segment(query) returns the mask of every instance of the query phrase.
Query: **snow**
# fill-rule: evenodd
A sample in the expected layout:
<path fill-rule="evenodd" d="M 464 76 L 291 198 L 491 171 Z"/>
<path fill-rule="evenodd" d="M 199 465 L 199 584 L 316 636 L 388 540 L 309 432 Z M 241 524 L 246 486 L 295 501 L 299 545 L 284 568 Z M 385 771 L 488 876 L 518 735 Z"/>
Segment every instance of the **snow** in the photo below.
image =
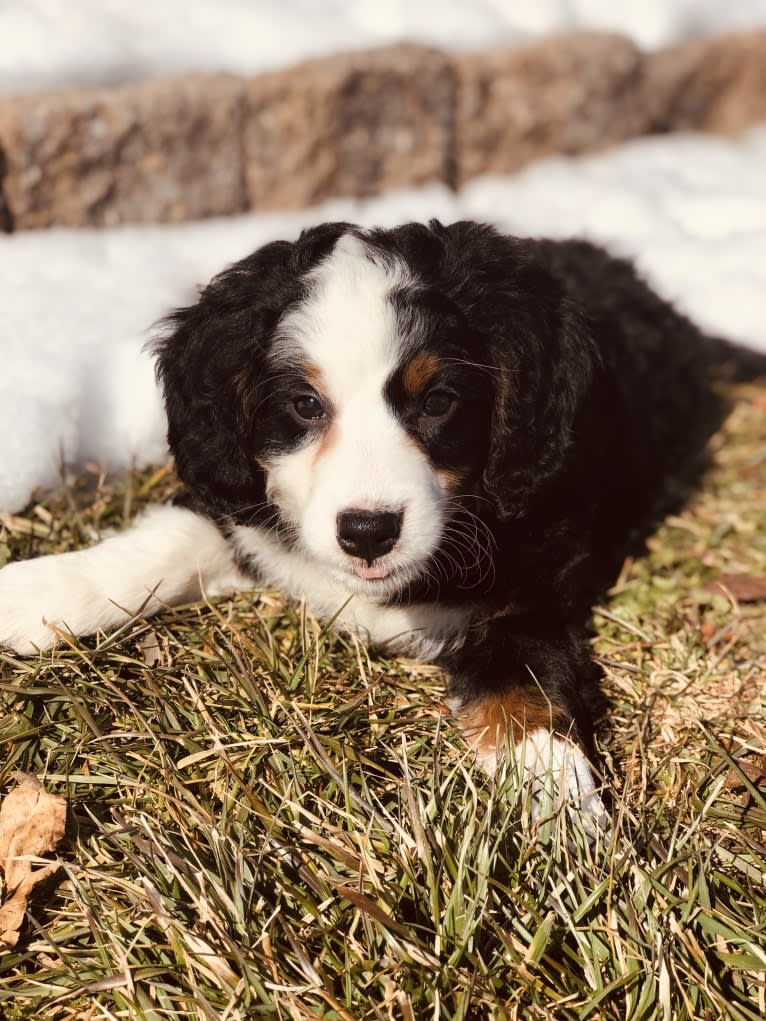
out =
<path fill-rule="evenodd" d="M 294 237 L 302 227 L 331 218 L 386 226 L 409 220 L 474 218 L 490 221 L 511 233 L 589 237 L 633 258 L 654 286 L 707 329 L 766 350 L 764 299 L 766 292 L 766 126 L 734 142 L 707 136 L 677 135 L 643 139 L 594 157 L 543 161 L 512 177 L 478 179 L 456 196 L 439 184 L 364 201 L 338 200 L 298 213 L 260 214 L 165 227 L 130 227 L 99 231 L 52 230 L 0 236 L 0 280 L 2 284 L 0 407 L 0 511 L 22 509 L 33 490 L 57 484 L 63 462 L 76 467 L 91 460 L 110 468 L 161 462 L 166 455 L 163 414 L 150 357 L 143 349 L 152 324 L 172 307 L 193 301 L 196 288 L 224 266 L 276 237 Z"/>
<path fill-rule="evenodd" d="M 371 47 L 408 39 L 453 50 L 515 45 L 554 32 L 577 29 L 623 31 L 646 49 L 725 31 L 766 26 L 766 0 L 623 0 L 403 0 L 181 0 L 5 0 L 0 6 L 0 94 L 70 85 L 112 84 L 151 75 L 187 70 L 229 71 L 250 74 L 345 48 Z"/>

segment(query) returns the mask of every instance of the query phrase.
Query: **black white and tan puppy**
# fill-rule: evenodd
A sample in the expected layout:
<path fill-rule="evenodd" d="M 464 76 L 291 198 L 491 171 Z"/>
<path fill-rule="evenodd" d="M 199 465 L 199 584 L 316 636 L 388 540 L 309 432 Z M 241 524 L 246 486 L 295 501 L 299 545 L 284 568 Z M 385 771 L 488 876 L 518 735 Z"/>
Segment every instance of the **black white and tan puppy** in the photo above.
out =
<path fill-rule="evenodd" d="M 518 239 L 472 222 L 366 231 L 340 222 L 305 231 L 297 242 L 272 242 L 213 279 L 195 304 L 170 316 L 155 350 L 168 413 L 170 446 L 189 495 L 184 505 L 154 508 L 129 530 L 88 550 L 9 565 L 0 572 L 0 643 L 23 654 L 50 647 L 56 638 L 48 623 L 82 635 L 122 623 L 127 611 L 147 614 L 198 595 L 223 595 L 262 581 L 277 585 L 322 618 L 339 613 L 339 624 L 380 645 L 440 663 L 449 672 L 451 705 L 467 740 L 489 771 L 503 748 L 513 747 L 532 779 L 552 767 L 562 796 L 598 818 L 603 812 L 586 756 L 600 691 L 586 631 L 592 605 L 657 518 L 678 504 L 704 465 L 707 441 L 725 410 L 712 379 L 717 372 L 742 377 L 766 370 L 766 358 L 705 335 L 639 280 L 631 265 L 588 243 Z"/>

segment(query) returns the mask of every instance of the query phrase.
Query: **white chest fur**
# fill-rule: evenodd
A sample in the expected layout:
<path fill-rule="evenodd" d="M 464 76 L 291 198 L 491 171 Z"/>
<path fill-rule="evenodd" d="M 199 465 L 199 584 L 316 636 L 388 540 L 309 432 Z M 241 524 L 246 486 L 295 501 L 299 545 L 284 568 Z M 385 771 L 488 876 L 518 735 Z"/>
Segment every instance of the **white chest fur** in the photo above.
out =
<path fill-rule="evenodd" d="M 247 560 L 257 571 L 262 580 L 277 587 L 292 599 L 304 600 L 310 612 L 320 618 L 336 617 L 339 628 L 355 633 L 373 645 L 426 660 L 432 659 L 445 649 L 459 647 L 471 618 L 468 609 L 427 604 L 404 606 L 384 605 L 362 594 L 352 592 L 329 574 L 327 570 L 300 551 L 287 550 L 279 542 L 257 529 L 248 527 L 237 527 L 231 536 L 239 556 Z"/>

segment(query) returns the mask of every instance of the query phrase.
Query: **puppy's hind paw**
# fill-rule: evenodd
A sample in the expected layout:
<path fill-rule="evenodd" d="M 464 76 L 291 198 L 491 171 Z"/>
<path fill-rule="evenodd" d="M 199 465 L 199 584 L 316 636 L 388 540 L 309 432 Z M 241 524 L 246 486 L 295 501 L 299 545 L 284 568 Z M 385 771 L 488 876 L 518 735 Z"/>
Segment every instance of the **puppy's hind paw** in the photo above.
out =
<path fill-rule="evenodd" d="M 517 788 L 528 795 L 531 818 L 535 822 L 542 821 L 565 809 L 569 819 L 581 819 L 583 829 L 591 840 L 599 831 L 606 832 L 610 826 L 609 816 L 601 798 L 586 755 L 574 741 L 561 735 L 567 720 L 563 718 L 556 721 L 551 707 L 536 708 L 532 702 L 522 703 L 520 709 L 510 697 L 504 700 L 490 699 L 463 704 L 454 699 L 451 706 L 468 743 L 475 753 L 477 761 L 489 775 L 495 775 L 501 766 L 515 780 Z M 550 726 L 540 726 L 538 721 L 547 714 Z M 557 721 L 561 730 L 554 729 Z"/>
<path fill-rule="evenodd" d="M 523 736 L 514 749 L 522 772 L 522 779 L 531 796 L 531 814 L 534 821 L 541 821 L 565 810 L 570 820 L 579 821 L 586 836 L 594 841 L 598 834 L 608 834 L 611 824 L 610 817 L 600 795 L 588 760 L 581 748 L 571 740 L 541 728 Z"/>

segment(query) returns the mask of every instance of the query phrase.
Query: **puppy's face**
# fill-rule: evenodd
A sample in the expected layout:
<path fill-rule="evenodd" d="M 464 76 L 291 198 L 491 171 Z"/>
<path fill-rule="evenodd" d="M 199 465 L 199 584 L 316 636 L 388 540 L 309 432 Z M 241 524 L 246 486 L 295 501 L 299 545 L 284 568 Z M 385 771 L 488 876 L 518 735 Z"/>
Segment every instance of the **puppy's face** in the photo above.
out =
<path fill-rule="evenodd" d="M 279 318 L 264 370 L 271 382 L 260 412 L 258 460 L 265 472 L 267 495 L 301 548 L 353 591 L 389 597 L 426 570 L 457 507 L 457 497 L 471 485 L 489 429 L 489 391 L 486 373 L 470 359 L 461 315 L 444 297 L 433 292 L 400 257 L 375 250 L 356 234 L 344 234 L 327 257 L 306 276 L 303 296 Z"/>
<path fill-rule="evenodd" d="M 538 243 L 503 236 L 481 224 L 459 223 L 446 227 L 435 223 L 364 232 L 345 223 L 327 224 L 308 230 L 295 242 L 273 242 L 228 269 L 206 287 L 197 304 L 172 315 L 157 351 L 169 422 L 169 442 L 196 509 L 231 525 L 258 528 L 276 541 L 307 556 L 351 590 L 390 600 L 417 578 L 430 576 L 439 592 L 445 582 L 472 589 L 489 583 L 493 523 L 536 515 L 535 501 L 566 460 L 580 396 L 588 387 L 594 360 L 588 337 Z"/>

